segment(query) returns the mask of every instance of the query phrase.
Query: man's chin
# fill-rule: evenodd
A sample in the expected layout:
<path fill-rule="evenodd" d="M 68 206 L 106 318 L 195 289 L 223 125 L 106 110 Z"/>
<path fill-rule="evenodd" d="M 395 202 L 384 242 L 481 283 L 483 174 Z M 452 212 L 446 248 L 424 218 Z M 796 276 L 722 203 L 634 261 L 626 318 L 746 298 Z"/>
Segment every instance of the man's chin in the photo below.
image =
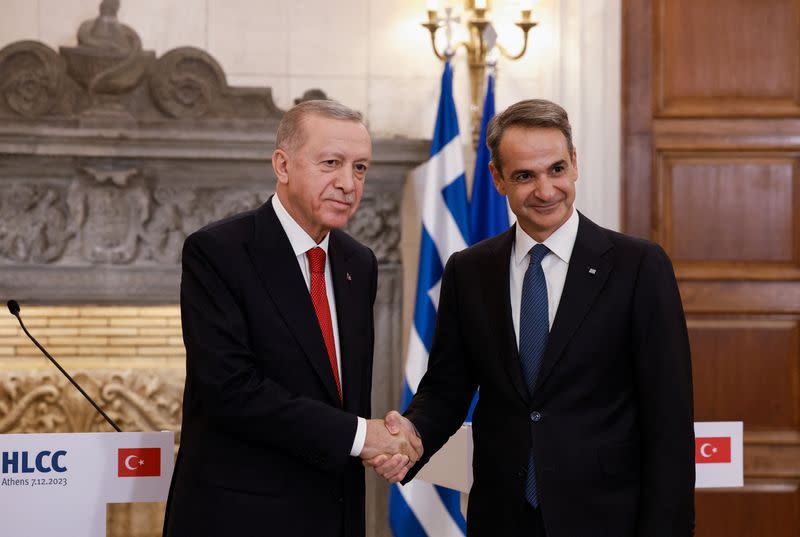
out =
<path fill-rule="evenodd" d="M 340 214 L 330 215 L 325 219 L 326 228 L 327 227 L 330 229 L 340 229 L 345 227 L 348 223 L 351 216 L 349 212 Z"/>

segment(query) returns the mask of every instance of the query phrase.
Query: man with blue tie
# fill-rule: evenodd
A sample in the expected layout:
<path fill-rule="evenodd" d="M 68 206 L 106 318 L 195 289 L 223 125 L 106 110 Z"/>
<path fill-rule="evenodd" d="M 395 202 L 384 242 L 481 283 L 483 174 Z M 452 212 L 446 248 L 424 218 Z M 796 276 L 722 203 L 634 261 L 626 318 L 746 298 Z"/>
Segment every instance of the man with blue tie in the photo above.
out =
<path fill-rule="evenodd" d="M 694 533 L 694 452 L 691 366 L 687 329 L 676 281 L 668 255 L 657 245 L 599 227 L 573 208 L 579 166 L 567 114 L 560 106 L 542 99 L 517 102 L 492 120 L 486 138 L 492 156 L 490 167 L 497 190 L 506 196 L 518 222 L 507 231 L 450 257 L 442 279 L 437 324 L 428 369 L 404 418 L 393 412 L 386 418 L 391 430 L 417 431 L 426 453 L 412 469 L 381 456 L 371 462 L 385 478 L 407 482 L 462 424 L 477 387 L 481 394 L 473 416 L 474 474 L 467 515 L 468 536 L 585 537 L 688 537 Z"/>

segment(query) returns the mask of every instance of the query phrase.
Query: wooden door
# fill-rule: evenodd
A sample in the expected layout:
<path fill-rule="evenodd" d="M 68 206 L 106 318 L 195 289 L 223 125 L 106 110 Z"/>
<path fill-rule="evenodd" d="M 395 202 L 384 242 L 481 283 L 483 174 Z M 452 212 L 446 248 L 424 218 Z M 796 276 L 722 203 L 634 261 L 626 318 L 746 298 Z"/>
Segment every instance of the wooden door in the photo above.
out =
<path fill-rule="evenodd" d="M 623 231 L 660 242 L 672 258 L 680 284 L 692 345 L 696 420 L 743 420 L 745 428 L 745 488 L 697 492 L 697 537 L 800 537 L 800 220 L 800 0 L 623 0 Z"/>

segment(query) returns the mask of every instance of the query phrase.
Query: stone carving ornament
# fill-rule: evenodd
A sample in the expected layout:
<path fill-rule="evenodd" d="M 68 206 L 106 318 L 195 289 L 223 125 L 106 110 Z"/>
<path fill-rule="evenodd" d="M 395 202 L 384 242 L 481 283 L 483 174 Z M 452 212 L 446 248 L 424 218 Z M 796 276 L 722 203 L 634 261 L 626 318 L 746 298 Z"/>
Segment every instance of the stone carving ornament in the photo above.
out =
<path fill-rule="evenodd" d="M 188 234 L 206 224 L 259 206 L 267 200 L 271 192 L 266 190 L 250 191 L 233 187 L 211 188 L 180 188 L 162 184 L 138 167 L 107 162 L 80 166 L 80 176 L 68 183 L 33 183 L 17 182 L 0 186 L 0 265 L 25 263 L 56 265 L 157 265 L 178 266 L 183 242 Z M 393 195 L 366 196 L 347 230 L 361 241 L 371 246 L 381 262 L 399 262 L 399 204 Z"/>
<path fill-rule="evenodd" d="M 66 77 L 65 61 L 51 49 L 40 43 L 33 41 L 20 41 L 10 45 L 0 51 L 0 94 L 7 107 L 12 111 L 26 118 L 34 118 L 48 113 L 55 105 L 62 92 Z"/>
<path fill-rule="evenodd" d="M 18 263 L 50 264 L 57 261 L 63 257 L 70 241 L 78 233 L 80 222 L 70 216 L 79 213 L 80 209 L 77 202 L 77 189 L 54 184 L 29 184 L 19 183 L 9 187 L 5 186 L 0 189 L 0 257 Z"/>
<path fill-rule="evenodd" d="M 0 434 L 18 432 L 32 433 L 109 431 L 110 427 L 74 387 L 59 372 L 0 372 Z M 183 383 L 183 372 L 162 369 L 150 371 L 135 370 L 78 372 L 72 376 L 124 431 L 180 430 Z"/>
<path fill-rule="evenodd" d="M 143 51 L 141 40 L 134 30 L 118 21 L 117 15 L 120 5 L 119 0 L 103 0 L 100 6 L 100 13 L 97 18 L 84 22 L 78 30 L 78 47 L 61 47 L 60 52 L 67 62 L 69 74 L 88 91 L 93 112 L 123 112 L 123 107 L 116 96 L 132 89 L 139 83 L 149 63 L 154 60 L 155 54 L 151 51 Z"/>
<path fill-rule="evenodd" d="M 183 47 L 169 52 L 158 60 L 149 82 L 151 93 L 159 109 L 168 116 L 175 118 L 191 118 L 202 117 L 218 99 L 226 85 L 223 71 L 212 57 L 201 50 L 189 47 Z"/>
<path fill-rule="evenodd" d="M 153 51 L 144 50 L 139 35 L 131 28 L 117 20 L 120 0 L 102 0 L 97 17 L 82 23 L 77 33 L 77 47 L 60 47 L 59 54 L 43 44 L 32 41 L 16 42 L 0 50 L 0 93 L 3 97 L 0 116 L 47 117 L 111 118 L 144 121 L 158 121 L 166 118 L 183 119 L 210 118 L 242 118 L 250 121 L 277 120 L 283 112 L 275 105 L 269 88 L 232 88 L 228 86 L 224 72 L 216 61 L 204 51 L 189 46 L 173 49 L 157 60 Z"/>

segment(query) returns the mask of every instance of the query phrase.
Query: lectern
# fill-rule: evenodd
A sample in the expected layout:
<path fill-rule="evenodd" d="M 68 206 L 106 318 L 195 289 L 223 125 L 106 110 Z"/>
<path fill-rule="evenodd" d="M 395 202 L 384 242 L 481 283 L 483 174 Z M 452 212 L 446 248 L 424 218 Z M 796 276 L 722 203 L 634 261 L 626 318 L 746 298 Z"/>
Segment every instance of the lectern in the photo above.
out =
<path fill-rule="evenodd" d="M 130 433 L 0 434 L 0 534 L 18 537 L 47 537 L 54 535 L 69 537 L 106 537 L 106 504 L 111 503 L 154 502 L 166 500 L 173 469 L 174 432 L 136 432 Z"/>

